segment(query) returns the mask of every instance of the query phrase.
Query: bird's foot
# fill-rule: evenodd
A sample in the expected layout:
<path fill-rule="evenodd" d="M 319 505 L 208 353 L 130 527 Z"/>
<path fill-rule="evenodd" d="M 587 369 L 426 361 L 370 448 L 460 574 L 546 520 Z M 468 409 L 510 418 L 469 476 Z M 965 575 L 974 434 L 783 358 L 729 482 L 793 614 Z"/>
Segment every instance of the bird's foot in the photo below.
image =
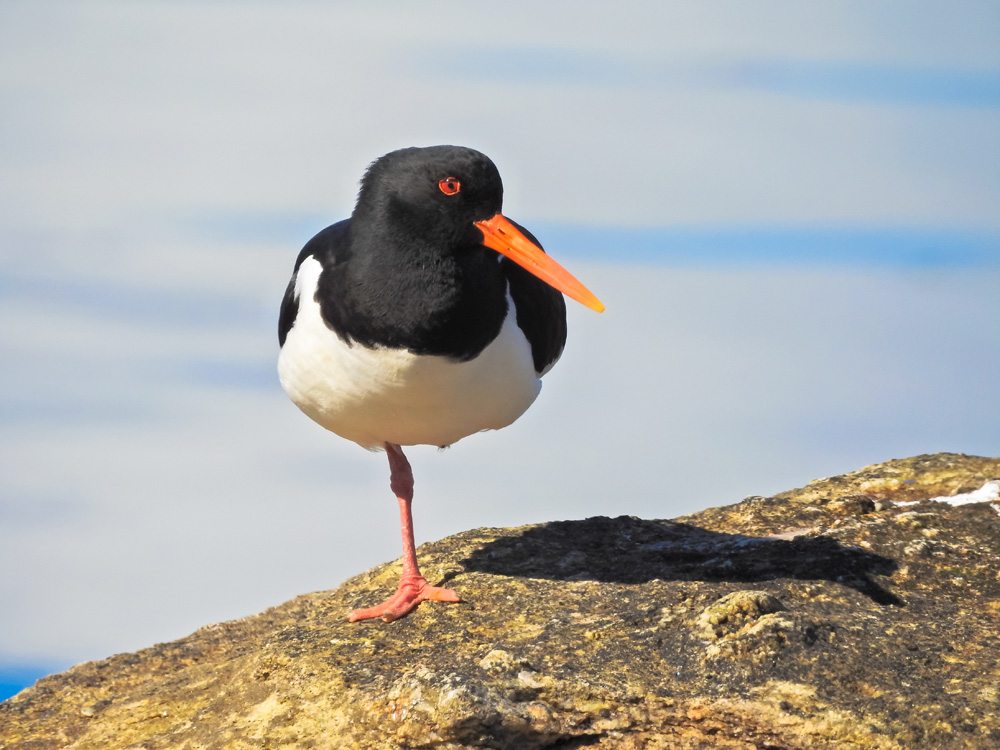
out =
<path fill-rule="evenodd" d="M 422 601 L 429 600 L 447 602 L 461 602 L 460 598 L 455 591 L 447 588 L 432 586 L 420 575 L 401 581 L 395 594 L 382 603 L 370 608 L 354 610 L 348 617 L 349 622 L 381 617 L 385 622 L 390 622 L 404 616 L 414 609 Z"/>

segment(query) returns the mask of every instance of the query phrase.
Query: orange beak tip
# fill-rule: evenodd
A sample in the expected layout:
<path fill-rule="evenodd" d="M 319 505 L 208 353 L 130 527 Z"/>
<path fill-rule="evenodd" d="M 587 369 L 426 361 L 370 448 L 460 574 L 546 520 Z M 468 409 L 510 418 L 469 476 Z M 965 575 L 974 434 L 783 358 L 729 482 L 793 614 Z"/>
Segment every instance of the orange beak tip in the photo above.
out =
<path fill-rule="evenodd" d="M 501 214 L 497 214 L 490 219 L 474 223 L 482 232 L 484 245 L 506 256 L 551 286 L 575 300 L 599 313 L 604 311 L 605 307 L 594 295 L 567 271 L 549 256 L 537 245 L 522 234 L 520 230 Z"/>

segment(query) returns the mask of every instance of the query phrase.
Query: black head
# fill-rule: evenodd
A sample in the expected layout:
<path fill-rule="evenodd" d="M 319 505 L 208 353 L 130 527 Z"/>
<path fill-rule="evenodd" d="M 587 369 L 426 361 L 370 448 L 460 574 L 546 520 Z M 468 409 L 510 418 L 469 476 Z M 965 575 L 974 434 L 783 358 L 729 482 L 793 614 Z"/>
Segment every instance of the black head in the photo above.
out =
<path fill-rule="evenodd" d="M 502 182 L 497 168 L 487 156 L 473 149 L 454 146 L 434 146 L 423 148 L 407 148 L 391 152 L 373 162 L 364 176 L 352 219 L 359 224 L 377 224 L 387 230 L 413 239 L 425 238 L 438 244 L 455 245 L 481 242 L 481 233 L 473 226 L 474 222 L 490 218 L 501 211 L 503 192 Z"/>

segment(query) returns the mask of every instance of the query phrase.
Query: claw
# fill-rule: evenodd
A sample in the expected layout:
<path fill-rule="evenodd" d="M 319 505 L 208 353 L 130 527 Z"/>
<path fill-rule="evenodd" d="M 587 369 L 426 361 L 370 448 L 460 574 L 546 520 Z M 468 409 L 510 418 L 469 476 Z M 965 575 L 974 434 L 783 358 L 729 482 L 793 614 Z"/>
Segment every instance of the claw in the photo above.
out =
<path fill-rule="evenodd" d="M 387 623 L 405 616 L 421 602 L 427 600 L 456 603 L 462 601 L 457 593 L 453 590 L 447 588 L 431 586 L 422 576 L 405 581 L 401 581 L 397 591 L 390 597 L 380 604 L 369 608 L 353 610 L 348 617 L 348 622 L 355 622 L 366 619 L 380 618 Z"/>

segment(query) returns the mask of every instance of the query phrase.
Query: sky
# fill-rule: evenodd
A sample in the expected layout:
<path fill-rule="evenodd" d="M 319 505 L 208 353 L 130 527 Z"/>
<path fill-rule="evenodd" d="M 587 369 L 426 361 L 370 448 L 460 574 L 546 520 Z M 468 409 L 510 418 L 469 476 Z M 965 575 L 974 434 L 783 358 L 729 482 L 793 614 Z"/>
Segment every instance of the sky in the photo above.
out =
<path fill-rule="evenodd" d="M 446 450 L 412 448 L 417 543 L 473 528 L 625 514 L 664 519 L 894 458 L 940 450 L 999 456 L 1000 278 L 1000 7 L 993 2 L 659 3 L 508 2 L 502 14 L 481 3 L 194 2 L 9 0 L 0 4 L 0 631 L 0 698 L 54 670 L 184 636 L 205 624 L 249 615 L 308 591 L 323 590 L 399 554 L 397 516 L 384 455 L 367 453 L 310 423 L 285 397 L 275 375 L 277 308 L 299 249 L 316 231 L 350 214 L 360 177 L 371 160 L 398 147 L 452 143 L 475 147 L 493 157 L 505 181 L 505 213 L 523 224 L 608 306 L 601 316 L 570 302 L 568 347 L 533 408 L 512 427 L 471 437 Z"/>

